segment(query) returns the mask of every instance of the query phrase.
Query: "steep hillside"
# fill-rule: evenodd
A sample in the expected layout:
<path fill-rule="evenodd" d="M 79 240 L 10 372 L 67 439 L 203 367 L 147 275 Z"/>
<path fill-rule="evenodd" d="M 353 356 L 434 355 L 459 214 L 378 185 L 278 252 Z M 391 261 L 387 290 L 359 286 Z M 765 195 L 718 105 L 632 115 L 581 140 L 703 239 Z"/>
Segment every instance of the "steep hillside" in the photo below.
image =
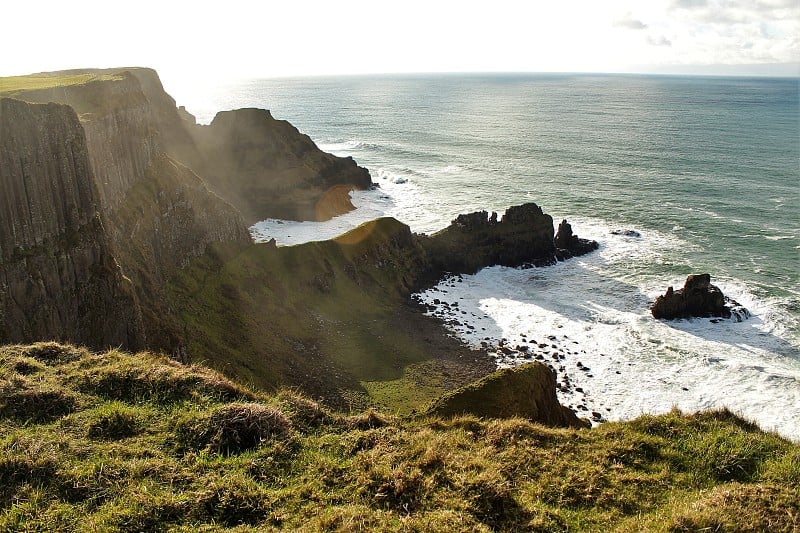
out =
<path fill-rule="evenodd" d="M 200 366 L 186 366 L 149 353 L 127 354 L 117 351 L 92 354 L 78 347 L 44 344 L 0 347 L 0 530 L 5 531 L 393 531 L 451 532 L 456 531 L 648 531 L 793 532 L 800 527 L 800 446 L 763 431 L 727 411 L 647 416 L 625 423 L 607 423 L 596 429 L 553 429 L 521 418 L 427 417 L 409 421 L 371 411 L 347 414 L 328 411 L 309 399 L 285 390 L 272 396 L 252 391 Z"/>
<path fill-rule="evenodd" d="M 470 351 L 446 334 L 437 320 L 425 316 L 409 300 L 410 293 L 438 280 L 447 272 L 471 272 L 492 264 L 518 265 L 522 262 L 554 262 L 557 256 L 552 219 L 533 203 L 511 208 L 503 222 L 490 222 L 485 213 L 459 216 L 449 228 L 433 236 L 413 235 L 407 226 L 391 218 L 382 218 L 365 224 L 333 240 L 288 247 L 260 244 L 244 247 L 218 246 L 209 254 L 195 261 L 170 283 L 169 304 L 182 326 L 188 352 L 195 358 L 265 389 L 288 384 L 335 405 L 378 405 L 388 410 L 406 413 L 424 408 L 426 403 L 444 391 L 456 388 L 493 370 L 493 364 L 483 353 Z M 478 227 L 462 223 L 475 218 L 482 220 Z"/>
<path fill-rule="evenodd" d="M 143 347 L 145 340 L 139 311 L 130 281 L 124 277 L 112 253 L 112 248 L 98 210 L 97 194 L 84 133 L 72 108 L 56 104 L 30 104 L 2 97 L 0 101 L 0 255 L 0 342 L 22 342 L 43 339 L 61 339 L 96 347 L 121 346 L 133 349 Z"/>
<path fill-rule="evenodd" d="M 494 365 L 482 355 L 465 349 L 458 341 L 447 336 L 441 326 L 408 302 L 408 293 L 425 267 L 426 256 L 407 226 L 389 218 L 370 222 L 335 240 L 290 247 L 276 247 L 265 244 L 246 247 L 217 246 L 208 255 L 191 263 L 170 285 L 170 305 L 183 325 L 189 356 L 262 388 L 272 389 L 279 385 L 294 386 L 333 405 L 381 405 L 392 411 L 411 412 L 442 392 L 489 373 Z"/>

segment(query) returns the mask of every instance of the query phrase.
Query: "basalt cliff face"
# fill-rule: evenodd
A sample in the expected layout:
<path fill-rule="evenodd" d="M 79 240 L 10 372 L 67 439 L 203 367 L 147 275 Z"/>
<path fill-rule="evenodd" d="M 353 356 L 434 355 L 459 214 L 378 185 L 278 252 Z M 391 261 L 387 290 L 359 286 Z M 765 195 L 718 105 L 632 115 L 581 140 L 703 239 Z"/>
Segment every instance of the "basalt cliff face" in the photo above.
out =
<path fill-rule="evenodd" d="M 181 344 L 179 327 L 172 318 L 164 292 L 166 281 L 192 258 L 203 254 L 209 244 L 217 242 L 234 242 L 245 245 L 252 241 L 239 211 L 208 189 L 200 177 L 169 155 L 179 147 L 186 153 L 192 138 L 184 132 L 174 104 L 169 112 L 170 97 L 159 98 L 160 83 L 155 72 L 148 69 L 139 69 L 138 76 L 127 70 L 116 72 L 110 77 L 75 85 L 20 92 L 14 97 L 29 101 L 54 101 L 69 105 L 78 112 L 85 135 L 93 185 L 98 192 L 97 204 L 106 222 L 107 236 L 125 275 L 131 279 L 140 303 L 149 347 L 171 351 L 177 350 Z M 57 74 L 70 75 L 85 71 L 71 71 Z"/>
<path fill-rule="evenodd" d="M 95 347 L 122 346 L 129 349 L 141 348 L 145 343 L 144 329 L 131 282 L 125 278 L 112 253 L 112 248 L 98 211 L 97 195 L 84 132 L 73 109 L 59 104 L 31 104 L 4 98 L 0 102 L 0 198 L 2 220 L 0 227 L 0 342 L 28 342 L 41 339 L 67 340 Z"/>

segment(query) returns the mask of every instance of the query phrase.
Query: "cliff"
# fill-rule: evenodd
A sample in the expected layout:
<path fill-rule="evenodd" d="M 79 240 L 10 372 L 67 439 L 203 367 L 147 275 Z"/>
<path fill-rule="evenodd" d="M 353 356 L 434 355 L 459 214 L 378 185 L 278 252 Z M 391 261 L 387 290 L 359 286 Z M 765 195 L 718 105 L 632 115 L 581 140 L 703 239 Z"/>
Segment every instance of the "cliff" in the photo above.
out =
<path fill-rule="evenodd" d="M 143 312 L 144 325 L 150 347 L 173 351 L 181 347 L 180 328 L 171 317 L 165 297 L 165 282 L 192 258 L 203 254 L 208 245 L 215 242 L 234 242 L 244 246 L 252 241 L 239 211 L 211 191 L 197 175 L 168 155 L 180 146 L 186 152 L 193 141 L 182 125 L 173 101 L 163 92 L 155 72 L 149 69 L 116 70 L 70 71 L 46 74 L 55 80 L 73 80 L 77 77 L 78 83 L 53 82 L 55 86 L 15 92 L 15 97 L 29 101 L 57 101 L 73 107 L 80 115 L 94 186 L 98 192 L 97 205 L 107 223 L 108 239 L 126 276 L 131 279 Z"/>
<path fill-rule="evenodd" d="M 201 168 L 200 172 L 214 190 L 239 208 L 247 221 L 251 223 L 268 218 L 277 218 L 297 220 L 324 220 L 353 209 L 346 194 L 351 188 L 366 189 L 372 185 L 369 172 L 355 163 L 352 158 L 341 158 L 321 151 L 307 135 L 302 134 L 287 121 L 273 119 L 269 111 L 261 109 L 242 109 L 234 111 L 219 112 L 209 126 L 198 126 L 193 130 L 199 151 L 204 156 L 202 160 L 188 163 L 194 168 Z"/>
<path fill-rule="evenodd" d="M 25 342 L 44 339 L 66 340 L 95 347 L 121 346 L 133 349 L 142 347 L 145 339 L 140 314 L 130 281 L 124 277 L 115 259 L 97 207 L 97 193 L 83 130 L 73 109 L 67 106 L 55 104 L 38 105 L 2 98 L 0 106 L 0 214 L 0 342 Z"/>
<path fill-rule="evenodd" d="M 250 109 L 220 113 L 210 126 L 198 126 L 163 90 L 155 72 L 146 68 L 108 71 L 76 71 L 44 75 L 32 90 L 22 79 L 13 93 L 19 98 L 61 99 L 80 111 L 81 126 L 85 129 L 89 172 L 76 178 L 97 191 L 96 205 L 106 225 L 101 234 L 134 289 L 148 346 L 183 358 L 186 353 L 266 389 L 289 384 L 339 406 L 377 404 L 408 413 L 441 393 L 484 375 L 493 367 L 491 361 L 467 350 L 409 302 L 408 294 L 450 272 L 473 272 L 486 265 L 552 262 L 558 256 L 551 218 L 533 204 L 510 208 L 500 222 L 484 213 L 459 216 L 450 228 L 430 237 L 414 235 L 405 225 L 388 218 L 372 221 L 332 241 L 289 247 L 252 244 L 237 206 L 244 206 L 250 217 L 277 216 L 324 218 L 346 207 L 348 188 L 370 186 L 369 174 L 352 161 L 325 154 L 290 124 L 273 119 L 267 111 Z M 209 190 L 209 186 L 228 193 L 233 206 Z"/>

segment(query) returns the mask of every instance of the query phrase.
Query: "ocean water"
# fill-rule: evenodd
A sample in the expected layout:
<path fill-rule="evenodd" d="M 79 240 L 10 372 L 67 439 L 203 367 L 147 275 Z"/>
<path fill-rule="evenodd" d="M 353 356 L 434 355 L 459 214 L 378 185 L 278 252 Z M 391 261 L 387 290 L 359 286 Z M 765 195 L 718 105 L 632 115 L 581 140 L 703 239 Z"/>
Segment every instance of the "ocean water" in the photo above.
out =
<path fill-rule="evenodd" d="M 270 108 L 274 117 L 289 120 L 327 151 L 351 156 L 370 170 L 380 189 L 353 194 L 358 210 L 323 224 L 267 220 L 251 228 L 257 239 L 276 238 L 281 245 L 328 238 L 375 216 L 393 215 L 418 232 L 433 232 L 446 226 L 458 213 L 480 210 L 498 211 L 523 202 L 534 201 L 557 220 L 568 218 L 579 236 L 594 238 L 602 245 L 598 252 L 550 267 L 530 269 L 487 268 L 477 274 L 447 281 L 417 297 L 427 302 L 444 301 L 434 313 L 448 321 L 454 335 L 496 357 L 500 367 L 540 358 L 555 367 L 564 386 L 559 399 L 576 409 L 614 421 L 677 408 L 689 411 L 724 406 L 794 440 L 800 440 L 800 103 L 798 79 L 765 79 L 600 75 L 409 75 L 248 81 L 187 87 L 165 87 L 202 122 L 208 123 L 218 110 L 252 106 Z M 749 309 L 753 316 L 745 321 L 697 319 L 672 322 L 653 320 L 647 308 L 670 285 L 680 287 L 688 273 L 708 272 L 725 293 Z M 612 234 L 612 230 L 635 230 L 639 237 Z M 528 352 L 506 349 L 527 346 Z"/>

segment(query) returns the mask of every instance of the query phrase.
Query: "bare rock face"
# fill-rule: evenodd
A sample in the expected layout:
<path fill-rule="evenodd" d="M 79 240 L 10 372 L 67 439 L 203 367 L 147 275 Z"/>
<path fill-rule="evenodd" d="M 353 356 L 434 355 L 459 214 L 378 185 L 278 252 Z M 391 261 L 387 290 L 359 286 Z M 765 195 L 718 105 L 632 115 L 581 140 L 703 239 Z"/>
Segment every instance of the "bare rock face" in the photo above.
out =
<path fill-rule="evenodd" d="M 689 275 L 683 288 L 676 291 L 670 286 L 665 294 L 657 298 L 651 309 L 653 317 L 659 319 L 671 319 L 695 317 L 716 317 L 729 318 L 733 315 L 728 304 L 740 307 L 737 303 L 726 298 L 720 289 L 710 283 L 710 275 L 706 273 Z"/>
<path fill-rule="evenodd" d="M 357 165 L 351 157 L 341 158 L 321 151 L 307 135 L 302 134 L 288 122 L 274 119 L 266 109 L 240 109 L 233 111 L 219 112 L 209 126 L 197 126 L 194 131 L 200 153 L 205 157 L 200 161 L 192 161 L 188 164 L 204 177 L 214 191 L 240 209 L 247 222 L 254 222 L 268 218 L 280 218 L 298 220 L 325 220 L 353 209 L 348 199 L 345 205 L 341 203 L 341 188 L 362 190 L 373 186 L 368 170 Z"/>
<path fill-rule="evenodd" d="M 190 153 L 194 142 L 172 99 L 164 92 L 156 73 L 150 69 L 114 69 L 99 71 L 74 71 L 61 74 L 88 72 L 113 76 L 77 85 L 41 90 L 25 91 L 17 96 L 27 101 L 54 101 L 69 105 L 78 112 L 85 137 L 85 145 L 95 193 L 94 204 L 105 222 L 108 242 L 126 277 L 132 280 L 141 310 L 149 347 L 174 352 L 180 345 L 178 328 L 171 318 L 165 292 L 167 281 L 193 258 L 202 255 L 209 244 L 223 242 L 245 245 L 252 241 L 239 211 L 210 190 L 200 177 L 169 155 Z M 41 149 L 59 149 L 44 138 Z"/>
<path fill-rule="evenodd" d="M 563 427 L 588 427 L 589 423 L 577 417 L 570 409 L 559 404 L 556 394 L 556 377 L 554 371 L 540 363 L 533 362 L 512 368 L 499 370 L 474 383 L 445 395 L 435 401 L 425 414 L 446 417 L 468 414 L 489 418 L 501 418 L 522 417 L 548 426 Z"/>
<path fill-rule="evenodd" d="M 533 202 L 508 208 L 504 216 L 498 221 L 496 212 L 490 215 L 485 211 L 460 215 L 447 228 L 426 238 L 422 236 L 422 243 L 428 252 L 434 277 L 447 272 L 471 274 L 487 266 L 495 265 L 512 266 L 554 264 L 557 260 L 586 253 L 597 248 L 597 243 L 574 237 L 568 224 L 570 236 L 566 243 L 569 248 L 560 249 L 554 237 L 553 219 Z"/>
<path fill-rule="evenodd" d="M 143 348 L 145 339 L 139 310 L 130 281 L 125 278 L 113 255 L 97 206 L 97 195 L 84 133 L 74 110 L 67 106 L 55 104 L 34 104 L 3 98 L 0 102 L 0 278 L 0 342 L 26 342 L 45 339 L 68 341 L 98 348 L 121 346 L 131 349 Z"/>

